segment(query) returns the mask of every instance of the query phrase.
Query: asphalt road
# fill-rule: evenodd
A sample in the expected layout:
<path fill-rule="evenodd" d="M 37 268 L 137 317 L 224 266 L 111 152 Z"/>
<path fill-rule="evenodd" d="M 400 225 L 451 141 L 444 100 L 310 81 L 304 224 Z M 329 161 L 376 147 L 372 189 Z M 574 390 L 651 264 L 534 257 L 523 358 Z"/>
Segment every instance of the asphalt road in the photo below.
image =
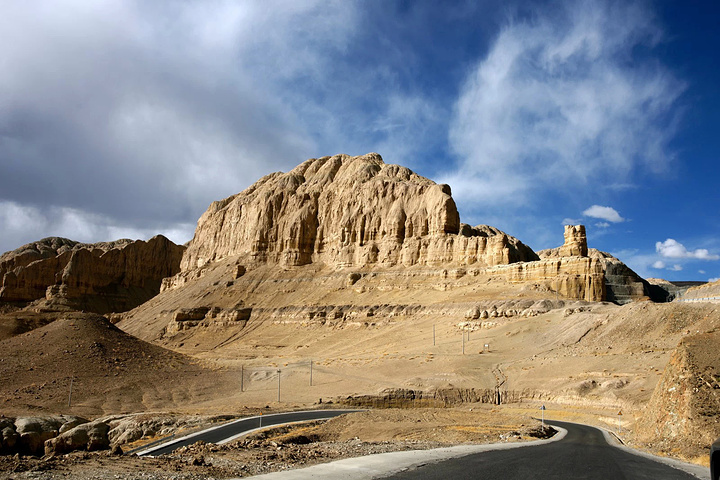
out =
<path fill-rule="evenodd" d="M 195 443 L 202 440 L 207 443 L 219 443 L 238 436 L 252 430 L 269 426 L 289 423 L 332 418 L 346 413 L 355 412 L 359 410 L 311 410 L 313 411 L 292 412 L 264 415 L 236 420 L 217 427 L 211 428 L 176 440 L 172 440 L 166 443 L 138 453 L 141 456 L 158 456 L 170 453 L 178 448 Z"/>
<path fill-rule="evenodd" d="M 480 479 L 484 480 L 541 479 L 599 479 L 608 480 L 639 479 L 698 480 L 694 476 L 669 466 L 644 457 L 632 454 L 608 444 L 601 431 L 592 427 L 564 422 L 547 422 L 566 429 L 569 433 L 561 441 L 528 448 L 490 451 L 426 465 L 383 478 L 398 480 L 404 479 L 436 480 L 455 479 L 459 480 Z"/>

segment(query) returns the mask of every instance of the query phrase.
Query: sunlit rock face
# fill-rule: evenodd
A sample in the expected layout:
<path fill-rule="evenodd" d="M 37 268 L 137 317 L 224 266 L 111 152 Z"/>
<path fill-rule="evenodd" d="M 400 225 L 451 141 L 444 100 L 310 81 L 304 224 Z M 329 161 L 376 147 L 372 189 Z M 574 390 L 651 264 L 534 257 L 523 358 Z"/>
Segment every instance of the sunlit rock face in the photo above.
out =
<path fill-rule="evenodd" d="M 182 271 L 195 269 L 230 256 L 245 255 L 253 262 L 298 266 L 318 262 L 337 267 L 416 265 L 476 264 L 489 266 L 538 259 L 533 251 L 518 240 L 494 228 L 486 226 L 471 227 L 461 223 L 449 185 L 438 184 L 401 166 L 386 164 L 377 153 L 354 157 L 342 155 L 308 160 L 288 173 L 274 173 L 263 178 L 243 192 L 212 204 L 199 220 L 195 235 L 182 261 Z"/>
<path fill-rule="evenodd" d="M 584 257 L 588 256 L 588 248 L 586 232 L 584 225 L 566 225 L 564 232 L 564 243 L 559 252 L 560 257 L 568 257 L 577 256 Z"/>

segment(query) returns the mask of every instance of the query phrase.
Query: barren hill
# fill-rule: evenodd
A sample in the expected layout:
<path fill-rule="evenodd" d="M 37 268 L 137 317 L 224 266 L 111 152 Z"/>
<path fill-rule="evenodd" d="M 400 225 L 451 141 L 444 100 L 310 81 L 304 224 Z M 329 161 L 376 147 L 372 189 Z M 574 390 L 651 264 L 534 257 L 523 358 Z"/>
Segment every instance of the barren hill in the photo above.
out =
<path fill-rule="evenodd" d="M 242 193 L 212 204 L 199 220 L 196 232 L 183 259 L 182 270 L 187 271 L 233 256 L 244 255 L 246 262 L 296 266 L 319 262 L 335 267 L 358 267 L 375 264 L 382 266 L 444 265 L 480 263 L 490 265 L 538 259 L 533 251 L 516 239 L 490 227 L 462 225 L 448 185 L 439 185 L 401 166 L 385 164 L 377 153 L 356 157 L 341 155 L 308 160 L 288 173 L 275 173 L 261 179 Z"/>
<path fill-rule="evenodd" d="M 202 391 L 219 380 L 223 375 L 203 367 L 198 361 L 137 339 L 114 326 L 105 318 L 95 314 L 65 313 L 49 324 L 21 335 L 0 341 L 0 376 L 3 380 L 0 398 L 3 413 L 52 412 L 72 411 L 76 414 L 93 415 L 110 412 L 116 413 L 169 407 L 201 401 L 204 395 Z M 68 406 L 71 378 L 73 382 L 72 393 L 72 410 Z"/>

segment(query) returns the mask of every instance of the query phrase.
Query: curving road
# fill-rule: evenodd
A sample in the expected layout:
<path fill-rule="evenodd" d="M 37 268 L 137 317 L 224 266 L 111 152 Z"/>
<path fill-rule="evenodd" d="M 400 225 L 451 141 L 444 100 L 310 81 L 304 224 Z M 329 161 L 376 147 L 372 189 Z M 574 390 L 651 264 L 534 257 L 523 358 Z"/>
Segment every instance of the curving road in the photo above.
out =
<path fill-rule="evenodd" d="M 626 451 L 608 444 L 600 430 L 587 426 L 563 422 L 547 422 L 567 430 L 567 436 L 560 441 L 532 447 L 512 450 L 499 450 L 470 455 L 445 461 L 425 465 L 383 478 L 398 480 L 442 480 L 450 478 L 460 480 L 480 479 L 484 480 L 541 479 L 545 480 L 558 479 L 639 479 L 697 480 L 695 476 L 662 463 Z"/>
<path fill-rule="evenodd" d="M 158 456 L 167 454 L 181 447 L 201 441 L 219 444 L 224 443 L 251 431 L 269 426 L 300 422 L 333 418 L 347 413 L 356 412 L 361 410 L 310 410 L 312 411 L 291 412 L 263 415 L 240 419 L 184 437 L 169 441 L 137 453 L 138 456 Z"/>

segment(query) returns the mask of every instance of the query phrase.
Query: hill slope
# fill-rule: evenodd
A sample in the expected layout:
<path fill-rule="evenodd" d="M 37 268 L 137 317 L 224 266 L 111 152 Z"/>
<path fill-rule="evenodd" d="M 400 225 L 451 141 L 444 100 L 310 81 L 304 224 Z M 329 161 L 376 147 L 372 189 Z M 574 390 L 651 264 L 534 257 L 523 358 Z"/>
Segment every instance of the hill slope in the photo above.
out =
<path fill-rule="evenodd" d="M 203 367 L 199 362 L 188 357 L 139 340 L 123 332 L 103 317 L 95 314 L 65 313 L 53 322 L 29 332 L 0 341 L 0 405 L 4 413 L 40 411 L 71 411 L 77 414 L 92 415 L 162 408 L 197 403 L 205 398 L 207 388 L 217 382 L 224 374 Z M 67 408 L 71 378 L 73 379 L 72 408 Z"/>

